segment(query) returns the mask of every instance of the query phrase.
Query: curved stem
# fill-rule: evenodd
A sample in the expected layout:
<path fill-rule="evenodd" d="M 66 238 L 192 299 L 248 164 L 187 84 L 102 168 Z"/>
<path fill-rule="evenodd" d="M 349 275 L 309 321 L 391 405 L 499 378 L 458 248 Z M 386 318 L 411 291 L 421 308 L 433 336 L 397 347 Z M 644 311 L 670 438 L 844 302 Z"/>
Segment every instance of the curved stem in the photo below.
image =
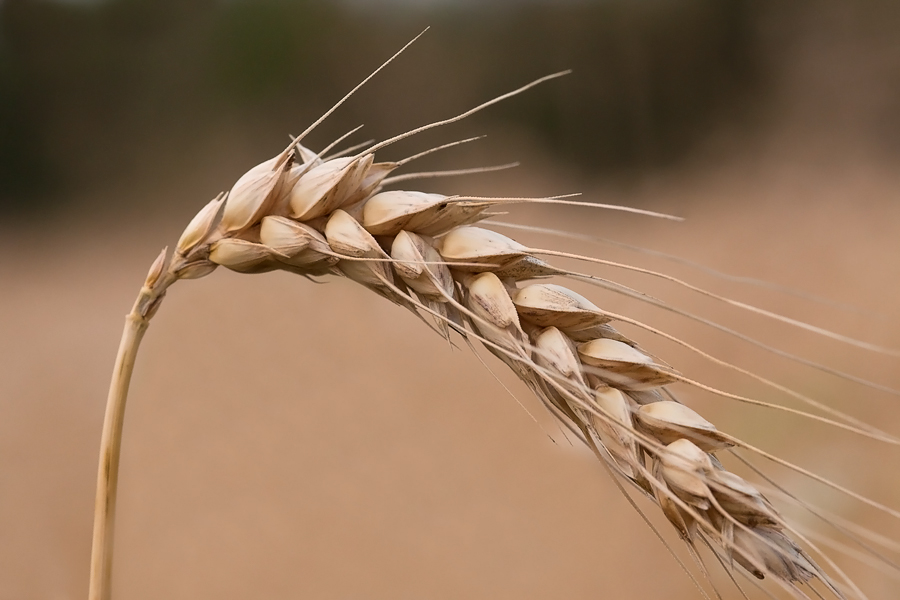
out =
<path fill-rule="evenodd" d="M 144 285 L 131 312 L 127 316 L 117 355 L 109 390 L 102 432 L 96 491 L 90 577 L 89 600 L 109 600 L 111 593 L 111 584 L 114 526 L 117 492 L 118 472 L 125 407 L 130 382 L 139 346 L 151 318 L 162 301 L 166 284 L 151 287 Z"/>

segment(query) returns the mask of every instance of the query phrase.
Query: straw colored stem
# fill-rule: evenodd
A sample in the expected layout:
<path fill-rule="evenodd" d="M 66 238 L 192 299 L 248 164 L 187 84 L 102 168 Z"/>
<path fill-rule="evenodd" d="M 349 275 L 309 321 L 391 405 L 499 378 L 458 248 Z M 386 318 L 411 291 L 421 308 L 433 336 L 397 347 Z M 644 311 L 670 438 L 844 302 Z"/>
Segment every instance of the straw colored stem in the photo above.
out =
<path fill-rule="evenodd" d="M 131 377 L 140 343 L 149 324 L 149 320 L 162 297 L 158 291 L 143 287 L 133 308 L 127 316 L 117 355 L 108 395 L 101 440 L 96 491 L 90 577 L 89 600 L 110 600 L 111 590 L 114 524 L 117 494 L 118 472 L 125 408 Z"/>

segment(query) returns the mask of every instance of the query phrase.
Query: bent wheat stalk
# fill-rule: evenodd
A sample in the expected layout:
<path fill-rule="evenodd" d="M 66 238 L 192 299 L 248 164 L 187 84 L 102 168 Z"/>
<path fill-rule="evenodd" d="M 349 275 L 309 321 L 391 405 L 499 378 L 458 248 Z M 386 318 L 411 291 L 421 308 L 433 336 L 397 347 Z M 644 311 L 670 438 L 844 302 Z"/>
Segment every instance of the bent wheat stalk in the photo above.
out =
<path fill-rule="evenodd" d="M 859 587 L 790 525 L 757 487 L 726 469 L 716 456 L 716 451 L 744 449 L 784 464 L 895 516 L 900 514 L 726 434 L 677 399 L 668 386 L 677 382 L 705 389 L 723 397 L 790 412 L 890 444 L 900 444 L 896 438 L 778 384 L 714 358 L 694 346 L 627 317 L 602 310 L 586 298 L 558 284 L 532 281 L 557 276 L 581 279 L 592 277 L 556 267 L 538 256 L 574 258 L 660 277 L 741 309 L 869 350 L 896 353 L 705 291 L 666 275 L 604 260 L 525 246 L 495 231 L 474 225 L 494 215 L 492 207 L 518 203 L 587 205 L 664 218 L 674 217 L 642 210 L 553 198 L 491 198 L 383 189 L 385 185 L 423 178 L 493 170 L 510 166 L 390 176 L 398 169 L 424 154 L 473 140 L 449 143 L 395 162 L 375 162 L 375 152 L 417 133 L 456 121 L 562 73 L 542 78 L 454 117 L 426 125 L 376 144 L 367 143 L 326 156 L 341 139 L 317 153 L 301 145 L 304 138 L 359 87 L 345 97 L 276 156 L 247 171 L 228 192 L 210 201 L 189 223 L 169 258 L 165 249 L 153 263 L 126 323 L 111 382 L 101 444 L 91 565 L 90 600 L 109 600 L 118 466 L 127 391 L 140 341 L 170 286 L 180 280 L 202 278 L 221 266 L 246 274 L 283 270 L 307 277 L 341 275 L 408 309 L 449 341 L 453 331 L 471 345 L 476 340 L 509 367 L 565 425 L 595 453 L 628 497 L 624 482 L 656 503 L 687 545 L 705 580 L 710 581 L 696 545 L 707 545 L 740 591 L 735 573 L 770 579 L 794 597 L 805 598 L 822 590 L 838 598 L 865 597 Z M 805 402 L 836 419 L 735 395 L 704 385 L 657 358 L 614 328 L 613 322 L 631 323 Z M 590 279 L 640 299 L 652 298 L 601 278 Z M 829 565 L 832 576 L 826 573 L 797 539 Z M 709 597 L 700 581 L 694 580 L 702 596 Z"/>

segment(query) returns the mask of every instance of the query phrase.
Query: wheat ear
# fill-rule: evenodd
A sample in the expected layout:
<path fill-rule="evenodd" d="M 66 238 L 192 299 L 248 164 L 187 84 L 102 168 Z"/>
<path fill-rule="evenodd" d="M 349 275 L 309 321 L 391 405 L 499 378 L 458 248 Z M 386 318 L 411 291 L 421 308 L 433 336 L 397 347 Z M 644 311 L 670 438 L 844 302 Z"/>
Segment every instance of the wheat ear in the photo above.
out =
<path fill-rule="evenodd" d="M 367 144 L 323 158 L 334 144 L 317 153 L 300 144 L 321 118 L 274 157 L 249 170 L 233 187 L 204 206 L 187 226 L 169 259 L 165 248 L 152 265 L 126 323 L 111 383 L 101 445 L 91 566 L 90 600 L 109 600 L 118 463 L 127 390 L 140 341 L 170 286 L 178 280 L 202 278 L 221 266 L 247 274 L 283 269 L 307 277 L 341 275 L 410 310 L 449 340 L 453 331 L 470 343 L 476 340 L 512 369 L 553 413 L 582 440 L 617 478 L 656 502 L 707 575 L 695 546 L 707 545 L 726 570 L 771 579 L 794 597 L 808 597 L 801 586 L 815 581 L 836 598 L 865 596 L 823 553 L 835 576 L 826 574 L 796 540 L 815 550 L 781 515 L 757 487 L 725 469 L 714 453 L 727 448 L 756 449 L 728 435 L 675 398 L 667 386 L 680 381 L 732 398 L 765 406 L 772 405 L 710 388 L 679 372 L 615 329 L 612 322 L 628 322 L 705 353 L 642 323 L 603 310 L 584 297 L 558 284 L 532 281 L 553 276 L 586 277 L 557 267 L 538 256 L 575 257 L 623 268 L 630 266 L 555 251 L 531 248 L 475 223 L 490 218 L 492 206 L 526 202 L 582 205 L 587 203 L 555 198 L 489 198 L 442 195 L 403 190 L 383 191 L 384 185 L 436 174 L 422 173 L 389 177 L 395 170 L 428 151 L 397 162 L 375 162 L 375 152 L 413 134 L 454 121 L 559 74 L 540 79 L 453 118 L 433 123 L 371 146 Z M 853 425 L 792 409 L 790 411 L 892 444 L 898 440 L 832 410 L 831 414 Z M 836 334 L 720 297 L 735 306 L 834 338 Z M 672 217 L 629 208 L 596 206 L 666 218 Z M 841 341 L 871 350 L 886 350 L 840 336 Z M 804 398 L 779 385 L 775 389 Z"/>

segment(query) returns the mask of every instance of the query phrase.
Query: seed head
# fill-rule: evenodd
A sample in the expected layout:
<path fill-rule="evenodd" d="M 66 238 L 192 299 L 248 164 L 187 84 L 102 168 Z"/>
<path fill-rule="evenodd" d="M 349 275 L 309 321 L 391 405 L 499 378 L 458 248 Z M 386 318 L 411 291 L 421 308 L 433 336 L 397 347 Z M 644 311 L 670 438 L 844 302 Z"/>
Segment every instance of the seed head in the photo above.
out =
<path fill-rule="evenodd" d="M 247 172 L 235 183 L 228 195 L 219 228 L 225 234 L 241 232 L 257 224 L 262 217 L 270 213 L 284 191 L 284 184 L 293 162 L 293 152 L 277 156 L 258 165 Z"/>
<path fill-rule="evenodd" d="M 162 250 L 151 266 L 145 279 L 144 287 L 152 289 L 159 279 L 165 266 L 167 254 L 167 248 L 163 248 Z"/>
<path fill-rule="evenodd" d="M 713 467 L 710 457 L 698 447 L 687 439 L 680 439 L 668 445 L 659 458 L 661 465 L 661 474 L 664 480 L 679 498 L 701 510 L 707 510 L 710 506 L 711 492 L 706 484 L 707 476 L 712 473 Z"/>
<path fill-rule="evenodd" d="M 324 216 L 341 207 L 347 205 L 352 195 L 358 190 L 373 159 L 372 154 L 361 158 L 351 158 L 347 157 L 332 159 L 314 167 L 301 176 L 290 191 L 288 201 L 290 208 L 290 217 L 304 221 Z"/>
<path fill-rule="evenodd" d="M 452 263 L 485 263 L 484 267 L 463 264 L 454 266 L 459 270 L 477 272 L 501 267 L 508 263 L 528 255 L 530 251 L 526 247 L 503 235 L 493 231 L 473 226 L 463 226 L 455 229 L 439 240 L 438 250 L 445 260 Z"/>
<path fill-rule="evenodd" d="M 637 423 L 641 428 L 664 444 L 668 444 L 682 438 L 689 440 L 703 450 L 709 452 L 734 445 L 731 441 L 718 432 L 715 426 L 690 408 L 680 403 L 669 401 L 662 401 L 641 406 L 636 413 Z"/>
<path fill-rule="evenodd" d="M 670 367 L 657 362 L 650 356 L 625 343 L 611 339 L 601 338 L 578 345 L 578 353 L 583 363 L 591 367 L 591 372 L 610 384 L 625 390 L 644 390 L 659 387 L 676 380 L 674 371 Z"/>
<path fill-rule="evenodd" d="M 562 329 L 581 329 L 603 324 L 610 320 L 598 307 L 582 296 L 562 286 L 551 284 L 532 284 L 521 289 L 514 295 L 513 300 L 521 316 L 539 326 L 548 326 L 553 325 Z"/>
<path fill-rule="evenodd" d="M 261 273 L 277 269 L 278 265 L 274 258 L 273 251 L 265 245 L 239 239 L 221 239 L 214 243 L 210 250 L 209 261 L 221 265 L 238 272 L 247 273 Z"/>
<path fill-rule="evenodd" d="M 193 218 L 185 229 L 176 246 L 176 252 L 182 256 L 186 255 L 195 248 L 207 238 L 215 225 L 215 221 L 220 212 L 223 205 L 226 201 L 227 194 L 220 194 L 201 209 Z"/>
<path fill-rule="evenodd" d="M 441 264 L 442 258 L 433 245 L 423 237 L 407 231 L 401 231 L 395 238 L 391 247 L 391 257 L 397 261 L 393 264 L 394 269 L 407 284 L 418 293 L 441 302 L 446 302 L 448 297 L 452 298 L 455 294 L 455 283 L 447 265 Z"/>
<path fill-rule="evenodd" d="M 326 239 L 323 235 L 310 226 L 281 216 L 268 216 L 263 218 L 260 229 L 260 242 L 275 252 L 275 258 L 283 263 L 313 274 L 327 272 L 332 266 L 338 262 L 338 258 L 334 257 Z"/>

